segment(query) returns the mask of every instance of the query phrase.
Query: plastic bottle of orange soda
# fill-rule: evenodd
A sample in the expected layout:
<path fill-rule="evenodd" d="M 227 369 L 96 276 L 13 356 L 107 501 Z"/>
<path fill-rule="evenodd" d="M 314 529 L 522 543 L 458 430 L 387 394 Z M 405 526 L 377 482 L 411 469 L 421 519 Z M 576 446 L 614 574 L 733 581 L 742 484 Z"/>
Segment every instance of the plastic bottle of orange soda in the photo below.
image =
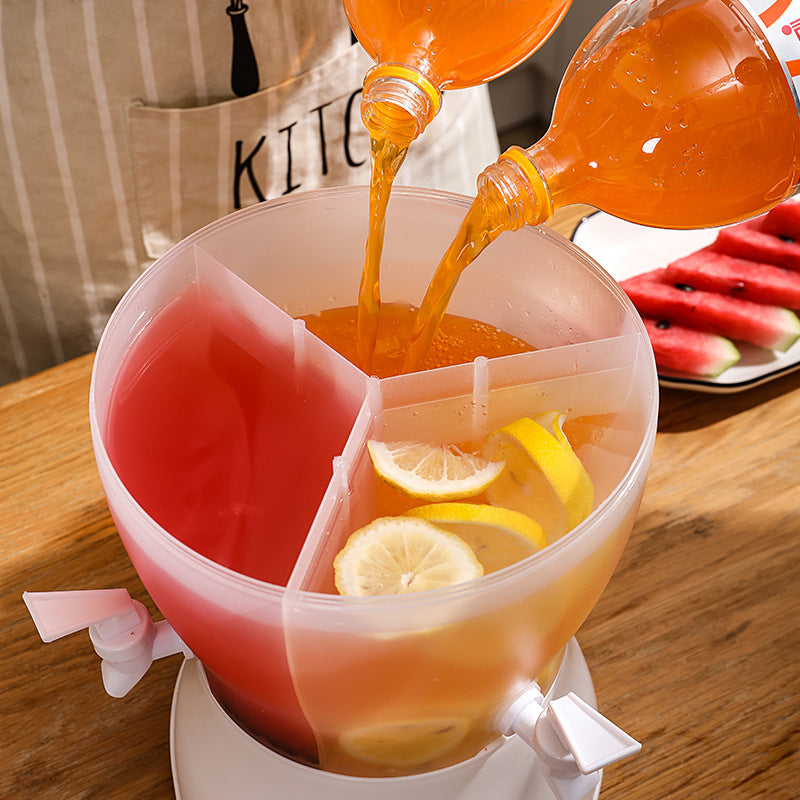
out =
<path fill-rule="evenodd" d="M 442 90 L 466 88 L 486 82 L 513 68 L 537 49 L 555 29 L 569 7 L 571 0 L 506 0 L 496 3 L 479 0 L 446 0 L 432 3 L 427 0 L 343 0 L 345 12 L 356 37 L 377 64 L 365 77 L 360 114 L 370 135 L 372 168 L 367 249 L 359 293 L 358 356 L 363 368 L 369 369 L 377 333 L 377 315 L 380 304 L 379 271 L 385 216 L 392 185 L 409 147 L 437 114 L 442 102 Z"/>
<path fill-rule="evenodd" d="M 796 80 L 800 72 L 800 0 L 753 0 L 752 7 L 738 0 L 626 0 L 613 7 L 590 32 L 569 64 L 557 96 L 551 125 L 544 137 L 527 149 L 512 147 L 478 177 L 478 194 L 457 235 L 438 268 L 419 311 L 403 369 L 412 370 L 424 354 L 461 271 L 501 232 L 548 220 L 556 208 L 582 202 L 629 221 L 654 227 L 695 228 L 723 225 L 761 213 L 794 193 L 800 178 L 800 122 Z"/>

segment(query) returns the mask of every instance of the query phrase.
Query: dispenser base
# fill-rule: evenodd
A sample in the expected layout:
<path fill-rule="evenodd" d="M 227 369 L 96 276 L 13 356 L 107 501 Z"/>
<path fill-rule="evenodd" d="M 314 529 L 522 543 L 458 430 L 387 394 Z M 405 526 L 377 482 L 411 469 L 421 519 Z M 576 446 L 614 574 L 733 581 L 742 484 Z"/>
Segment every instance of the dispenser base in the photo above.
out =
<path fill-rule="evenodd" d="M 420 800 L 485 800 L 488 796 L 500 800 L 554 800 L 554 796 L 542 777 L 535 752 L 514 736 L 462 763 L 443 769 L 417 775 L 394 778 L 359 778 L 330 773 L 296 763 L 258 743 L 238 726 L 219 705 L 209 689 L 201 664 L 195 659 L 186 659 L 181 668 L 174 691 L 171 716 L 171 757 L 173 780 L 177 800 L 219 800 L 222 796 L 234 800 L 263 800 L 276 797 L 290 797 L 294 800 Z M 585 660 L 575 639 L 567 644 L 562 664 L 547 696 L 558 697 L 572 691 L 594 707 L 596 702 L 593 684 Z M 596 800 L 600 790 L 599 783 L 592 796 Z"/>

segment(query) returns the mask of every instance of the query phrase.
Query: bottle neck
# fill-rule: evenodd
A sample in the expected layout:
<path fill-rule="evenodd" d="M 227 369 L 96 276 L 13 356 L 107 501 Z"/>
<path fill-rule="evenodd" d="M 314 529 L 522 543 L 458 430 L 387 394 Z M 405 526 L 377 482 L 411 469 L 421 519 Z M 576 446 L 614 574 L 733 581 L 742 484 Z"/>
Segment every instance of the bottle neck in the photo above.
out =
<path fill-rule="evenodd" d="M 403 65 L 393 64 L 379 64 L 366 73 L 362 94 L 361 111 L 362 119 L 371 137 L 387 139 L 399 146 L 406 147 L 420 135 L 437 114 L 441 106 L 442 96 L 437 86 L 423 74 Z"/>
<path fill-rule="evenodd" d="M 516 230 L 527 224 L 537 225 L 546 221 L 553 215 L 553 204 L 550 192 L 542 174 L 536 164 L 525 150 L 516 146 L 512 146 L 482 172 L 478 179 L 478 193 L 491 208 L 488 213 L 499 217 L 499 221 L 504 230 Z"/>

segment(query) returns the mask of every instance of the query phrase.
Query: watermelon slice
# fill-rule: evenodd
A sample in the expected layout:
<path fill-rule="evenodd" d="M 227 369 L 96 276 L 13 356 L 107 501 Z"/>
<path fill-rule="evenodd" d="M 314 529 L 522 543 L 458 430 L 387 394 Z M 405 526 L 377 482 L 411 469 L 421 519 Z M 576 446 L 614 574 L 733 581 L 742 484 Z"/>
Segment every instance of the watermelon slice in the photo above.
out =
<path fill-rule="evenodd" d="M 653 349 L 656 363 L 659 368 L 704 377 L 716 377 L 738 361 L 741 355 L 733 342 L 724 337 L 679 325 L 666 320 L 642 316 Z"/>
<path fill-rule="evenodd" d="M 734 257 L 705 248 L 668 264 L 665 277 L 669 282 L 692 286 L 697 289 L 716 292 L 764 304 L 800 309 L 800 271 L 789 270 L 773 265 Z"/>
<path fill-rule="evenodd" d="M 780 204 L 758 219 L 759 229 L 766 233 L 772 234 L 786 240 L 791 240 L 795 242 L 800 242 L 800 200 L 790 200 Z"/>
<path fill-rule="evenodd" d="M 800 337 L 800 320 L 792 311 L 780 307 L 756 303 L 716 293 L 696 289 L 690 285 L 677 287 L 666 277 L 666 267 L 624 280 L 621 285 L 641 314 L 661 319 L 728 338 L 746 341 L 763 347 L 785 351 Z"/>
<path fill-rule="evenodd" d="M 764 217 L 721 229 L 711 247 L 718 252 L 744 259 L 749 259 L 779 266 L 789 269 L 800 270 L 800 243 L 760 229 L 764 222 Z"/>

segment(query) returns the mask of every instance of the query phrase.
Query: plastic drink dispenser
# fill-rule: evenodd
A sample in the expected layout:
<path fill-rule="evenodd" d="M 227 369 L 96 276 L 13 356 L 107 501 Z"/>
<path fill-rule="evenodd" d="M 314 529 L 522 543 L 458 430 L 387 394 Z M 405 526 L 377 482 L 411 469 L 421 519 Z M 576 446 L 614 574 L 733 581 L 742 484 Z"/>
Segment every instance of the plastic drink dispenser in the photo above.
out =
<path fill-rule="evenodd" d="M 97 464 L 113 517 L 136 570 L 166 621 L 153 625 L 124 591 L 92 596 L 73 614 L 60 594 L 26 596 L 44 638 L 90 626 L 108 690 L 122 695 L 142 676 L 153 657 L 181 650 L 188 656 L 177 685 L 173 710 L 173 770 L 178 797 L 257 796 L 268 787 L 306 797 L 468 797 L 488 780 L 496 797 L 552 796 L 552 785 L 576 786 L 561 797 L 582 797 L 597 784 L 594 733 L 584 745 L 571 720 L 576 712 L 619 755 L 637 748 L 623 733 L 593 717 L 572 689 L 592 704 L 592 685 L 572 638 L 609 581 L 636 516 L 653 447 L 657 413 L 657 383 L 653 358 L 642 323 L 622 291 L 598 266 L 566 240 L 544 229 L 527 228 L 506 236 L 467 272 L 451 300 L 451 312 L 487 321 L 532 343 L 533 352 L 379 380 L 369 377 L 307 332 L 296 316 L 355 301 L 368 198 L 365 187 L 300 194 L 244 210 L 200 230 L 165 254 L 131 287 L 109 322 L 96 356 L 89 404 Z M 296 474 L 308 524 L 281 581 L 257 578 L 269 564 L 269 551 L 288 538 L 277 502 L 268 508 L 258 535 L 262 563 L 232 568 L 188 545 L 175 533 L 185 516 L 166 527 L 150 515 L 137 488 L 124 482 L 113 423 L 116 403 L 155 368 L 170 342 L 151 336 L 176 308 L 187 308 L 179 333 L 213 355 L 219 342 L 202 338 L 203 308 L 220 310 L 219 329 L 265 370 L 279 363 L 300 406 L 324 397 L 325 413 L 345 432 L 322 481 Z M 368 438 L 459 441 L 486 434 L 513 419 L 552 408 L 603 424 L 576 449 L 595 483 L 594 510 L 578 527 L 536 554 L 480 579 L 433 592 L 371 598 L 338 596 L 332 588 L 332 560 L 351 531 L 371 521 L 371 466 L 364 447 Z M 468 200 L 440 193 L 406 189 L 396 192 L 386 250 L 385 289 L 388 298 L 418 303 L 431 269 L 464 213 Z M 178 415 L 189 420 L 208 402 L 214 427 L 246 406 L 248 399 L 217 390 L 206 397 L 189 396 Z M 196 456 L 203 465 L 217 465 L 223 483 L 233 462 L 226 433 L 217 451 Z M 187 372 L 150 411 L 153 424 L 191 379 Z M 164 479 L 166 493 L 187 494 L 187 473 Z M 296 436 L 309 463 L 325 445 Z M 520 742 L 519 729 L 550 765 L 542 773 L 533 750 Z M 140 363 L 134 356 L 143 341 L 156 343 Z M 64 624 L 47 610 L 57 606 L 73 617 Z M 188 492 L 198 504 L 210 490 Z M 292 414 L 275 424 L 291 425 Z"/>

